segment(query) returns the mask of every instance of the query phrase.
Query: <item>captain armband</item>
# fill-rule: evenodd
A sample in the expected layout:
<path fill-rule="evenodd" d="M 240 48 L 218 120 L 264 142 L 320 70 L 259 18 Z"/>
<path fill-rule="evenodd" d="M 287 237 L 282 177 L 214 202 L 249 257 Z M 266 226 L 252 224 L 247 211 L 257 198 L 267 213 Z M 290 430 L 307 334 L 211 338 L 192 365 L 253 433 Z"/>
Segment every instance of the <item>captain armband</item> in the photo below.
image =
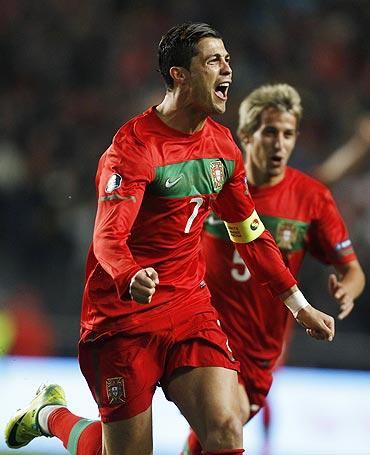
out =
<path fill-rule="evenodd" d="M 234 243 L 248 243 L 254 240 L 260 236 L 264 232 L 265 228 L 256 211 L 254 210 L 250 216 L 245 220 L 241 222 L 237 223 L 231 223 L 225 222 L 226 227 L 230 238 Z"/>
<path fill-rule="evenodd" d="M 309 305 L 309 303 L 305 298 L 301 291 L 297 290 L 287 298 L 284 301 L 285 304 L 292 313 L 295 319 L 297 316 L 299 311 Z"/>

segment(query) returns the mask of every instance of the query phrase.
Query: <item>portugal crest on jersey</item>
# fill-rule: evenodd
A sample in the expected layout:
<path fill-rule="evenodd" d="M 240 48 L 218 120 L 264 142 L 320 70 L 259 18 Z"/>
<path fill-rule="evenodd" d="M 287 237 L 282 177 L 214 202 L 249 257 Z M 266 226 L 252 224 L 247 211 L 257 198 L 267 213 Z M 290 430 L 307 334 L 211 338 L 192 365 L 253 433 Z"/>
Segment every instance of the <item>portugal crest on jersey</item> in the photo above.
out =
<path fill-rule="evenodd" d="M 225 174 L 223 165 L 221 161 L 219 160 L 215 160 L 210 163 L 210 168 L 213 187 L 216 192 L 218 192 L 222 189 L 225 178 Z"/>
<path fill-rule="evenodd" d="M 298 234 L 298 230 L 297 226 L 293 223 L 288 222 L 284 221 L 277 225 L 276 232 L 276 242 L 279 248 L 283 250 L 292 250 L 294 244 L 297 239 Z"/>

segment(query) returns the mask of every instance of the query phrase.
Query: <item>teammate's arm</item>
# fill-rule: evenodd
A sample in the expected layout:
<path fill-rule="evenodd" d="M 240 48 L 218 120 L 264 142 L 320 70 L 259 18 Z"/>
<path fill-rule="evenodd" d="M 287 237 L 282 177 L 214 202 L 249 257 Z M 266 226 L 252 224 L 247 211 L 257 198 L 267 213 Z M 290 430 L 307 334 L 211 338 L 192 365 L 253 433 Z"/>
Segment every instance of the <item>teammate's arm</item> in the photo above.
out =
<path fill-rule="evenodd" d="M 322 163 L 317 167 L 314 173 L 316 178 L 329 185 L 333 184 L 345 176 L 363 161 L 370 152 L 370 114 L 367 114 L 359 119 L 357 127 L 352 137 L 344 144 L 336 150 Z"/>
<path fill-rule="evenodd" d="M 334 266 L 336 273 L 329 276 L 328 285 L 330 295 L 334 298 L 339 306 L 339 312 L 338 319 L 343 319 L 351 312 L 354 307 L 354 301 L 363 291 L 365 284 L 365 276 L 352 245 L 347 228 L 331 193 L 326 187 L 317 193 L 317 199 L 312 199 L 312 204 L 316 209 L 315 222 L 310 229 L 308 233 L 307 244 L 309 252 L 320 261 L 326 264 L 330 264 Z"/>
<path fill-rule="evenodd" d="M 338 276 L 335 274 L 331 274 L 328 281 L 329 293 L 335 299 L 339 306 L 339 310 L 338 319 L 341 320 L 348 316 L 354 307 L 354 301 L 363 291 L 365 284 L 365 276 L 361 266 L 357 259 L 342 265 L 335 265 Z"/>

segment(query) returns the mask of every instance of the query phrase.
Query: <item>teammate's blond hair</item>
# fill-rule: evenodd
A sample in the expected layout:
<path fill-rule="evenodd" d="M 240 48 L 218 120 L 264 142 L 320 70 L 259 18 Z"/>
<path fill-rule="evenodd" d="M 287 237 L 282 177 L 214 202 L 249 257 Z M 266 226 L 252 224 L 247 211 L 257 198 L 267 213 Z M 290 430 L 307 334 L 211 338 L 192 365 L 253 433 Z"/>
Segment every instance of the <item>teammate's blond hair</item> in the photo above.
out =
<path fill-rule="evenodd" d="M 294 114 L 297 120 L 297 129 L 302 116 L 302 108 L 300 95 L 293 87 L 287 84 L 271 84 L 261 86 L 250 93 L 242 102 L 239 109 L 239 124 L 237 132 L 239 138 L 244 138 L 246 135 L 251 136 L 259 127 L 263 110 L 269 107 L 273 107 L 283 112 L 288 112 Z"/>

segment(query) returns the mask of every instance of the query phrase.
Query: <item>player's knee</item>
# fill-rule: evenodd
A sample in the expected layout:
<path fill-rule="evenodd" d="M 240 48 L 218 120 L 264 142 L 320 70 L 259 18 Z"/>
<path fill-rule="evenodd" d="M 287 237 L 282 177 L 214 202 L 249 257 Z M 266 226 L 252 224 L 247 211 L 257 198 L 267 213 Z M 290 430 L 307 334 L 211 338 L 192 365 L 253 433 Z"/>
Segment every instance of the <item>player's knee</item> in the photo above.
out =
<path fill-rule="evenodd" d="M 212 421 L 208 428 L 206 436 L 206 441 L 205 448 L 237 448 L 241 446 L 242 440 L 242 424 L 239 415 L 237 413 L 220 416 Z"/>

